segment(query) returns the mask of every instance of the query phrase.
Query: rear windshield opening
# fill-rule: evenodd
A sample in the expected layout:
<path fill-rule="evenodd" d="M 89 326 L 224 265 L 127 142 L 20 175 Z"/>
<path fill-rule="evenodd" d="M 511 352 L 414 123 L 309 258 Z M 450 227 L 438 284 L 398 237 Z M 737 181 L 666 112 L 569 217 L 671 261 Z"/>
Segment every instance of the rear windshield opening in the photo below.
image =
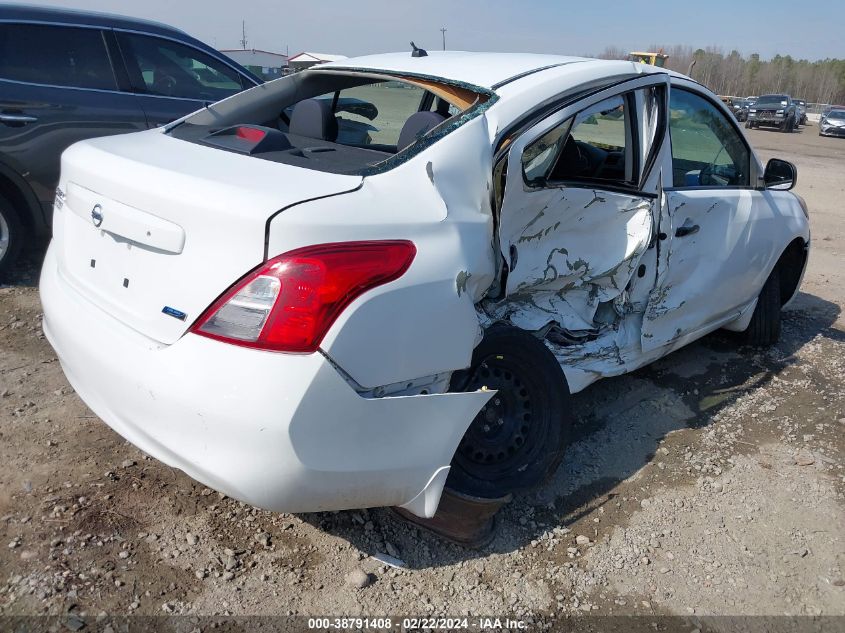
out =
<path fill-rule="evenodd" d="M 209 107 L 172 129 L 169 133 L 175 137 L 268 160 L 335 173 L 362 173 L 400 153 L 411 155 L 416 144 L 423 139 L 431 140 L 459 116 L 487 101 L 491 93 L 436 80 L 345 72 L 311 71 L 278 80 Z"/>

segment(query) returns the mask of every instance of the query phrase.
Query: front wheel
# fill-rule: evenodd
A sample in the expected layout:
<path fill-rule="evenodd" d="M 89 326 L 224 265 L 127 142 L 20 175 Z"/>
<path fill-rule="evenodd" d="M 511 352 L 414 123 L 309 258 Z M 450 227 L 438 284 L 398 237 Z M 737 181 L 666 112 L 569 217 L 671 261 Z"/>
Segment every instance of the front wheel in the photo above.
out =
<path fill-rule="evenodd" d="M 751 129 L 753 128 L 753 124 L 749 121 L 746 121 L 745 126 L 746 129 Z"/>
<path fill-rule="evenodd" d="M 16 259 L 24 241 L 23 228 L 16 211 L 10 202 L 0 194 L 0 279 L 8 271 Z"/>
<path fill-rule="evenodd" d="M 768 278 L 761 291 L 750 322 L 748 327 L 743 333 L 743 340 L 746 344 L 763 347 L 773 345 L 779 341 L 781 327 L 781 301 L 779 265 L 776 265 Z"/>
<path fill-rule="evenodd" d="M 467 430 L 453 458 L 446 486 L 461 493 L 481 498 L 496 498 L 540 485 L 552 475 L 563 456 L 572 423 L 567 404 L 569 393 L 565 378 L 558 361 L 541 340 L 526 331 L 508 326 L 495 326 L 489 329 L 474 352 L 470 369 L 454 373 L 451 387 L 453 391 L 473 391 L 485 388 L 498 391 L 478 414 Z"/>

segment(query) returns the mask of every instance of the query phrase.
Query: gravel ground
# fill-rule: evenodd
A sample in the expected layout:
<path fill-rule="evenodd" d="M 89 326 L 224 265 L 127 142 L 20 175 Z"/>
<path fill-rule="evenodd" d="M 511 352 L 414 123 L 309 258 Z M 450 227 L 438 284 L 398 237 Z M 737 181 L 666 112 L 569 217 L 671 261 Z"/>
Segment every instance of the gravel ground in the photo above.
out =
<path fill-rule="evenodd" d="M 143 455 L 96 419 L 69 387 L 40 329 L 40 307 L 36 286 L 39 252 L 32 252 L 0 291 L 0 455 L 0 615 L 194 614 L 427 615 L 497 614 L 536 620 L 592 614 L 685 615 L 845 615 L 845 469 L 845 324 L 841 312 L 845 299 L 843 198 L 845 194 L 845 140 L 817 138 L 815 126 L 792 135 L 756 130 L 748 134 L 765 157 L 776 155 L 795 161 L 801 174 L 797 190 L 809 203 L 815 245 L 800 297 L 785 314 L 782 343 L 768 352 L 738 348 L 733 338 L 717 333 L 633 374 L 600 382 L 574 398 L 579 421 L 574 442 L 553 481 L 534 494 L 519 497 L 501 511 L 496 539 L 479 552 L 456 547 L 395 519 L 387 509 L 297 515 L 273 514 L 234 501 Z M 375 559 L 385 553 L 408 565 L 398 570 Z"/>

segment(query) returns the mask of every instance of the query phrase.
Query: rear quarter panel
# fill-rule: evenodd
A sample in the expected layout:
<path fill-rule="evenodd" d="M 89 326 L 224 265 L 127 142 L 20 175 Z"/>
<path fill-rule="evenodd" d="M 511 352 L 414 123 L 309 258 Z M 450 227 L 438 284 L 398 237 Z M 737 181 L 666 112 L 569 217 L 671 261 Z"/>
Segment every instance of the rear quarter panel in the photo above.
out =
<path fill-rule="evenodd" d="M 362 387 L 371 388 L 467 367 L 481 333 L 474 305 L 493 280 L 493 223 L 490 202 L 492 155 L 486 119 L 480 115 L 398 167 L 365 179 L 359 191 L 339 197 L 323 199 L 292 207 L 275 216 L 269 228 L 268 253 L 269 258 L 305 245 L 340 241 L 394 239 L 410 239 L 417 247 L 417 256 L 404 277 L 366 293 L 350 305 L 336 321 L 323 341 L 322 349 Z"/>

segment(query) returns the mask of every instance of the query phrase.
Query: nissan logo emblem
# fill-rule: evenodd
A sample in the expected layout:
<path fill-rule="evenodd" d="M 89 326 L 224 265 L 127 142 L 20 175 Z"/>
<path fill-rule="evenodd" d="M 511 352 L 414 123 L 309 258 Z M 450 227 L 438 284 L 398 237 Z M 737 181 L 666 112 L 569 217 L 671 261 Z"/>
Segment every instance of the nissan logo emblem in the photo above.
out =
<path fill-rule="evenodd" d="M 102 208 L 100 204 L 96 204 L 93 208 L 91 212 L 91 216 L 93 223 L 95 227 L 100 227 L 104 219 Z"/>

